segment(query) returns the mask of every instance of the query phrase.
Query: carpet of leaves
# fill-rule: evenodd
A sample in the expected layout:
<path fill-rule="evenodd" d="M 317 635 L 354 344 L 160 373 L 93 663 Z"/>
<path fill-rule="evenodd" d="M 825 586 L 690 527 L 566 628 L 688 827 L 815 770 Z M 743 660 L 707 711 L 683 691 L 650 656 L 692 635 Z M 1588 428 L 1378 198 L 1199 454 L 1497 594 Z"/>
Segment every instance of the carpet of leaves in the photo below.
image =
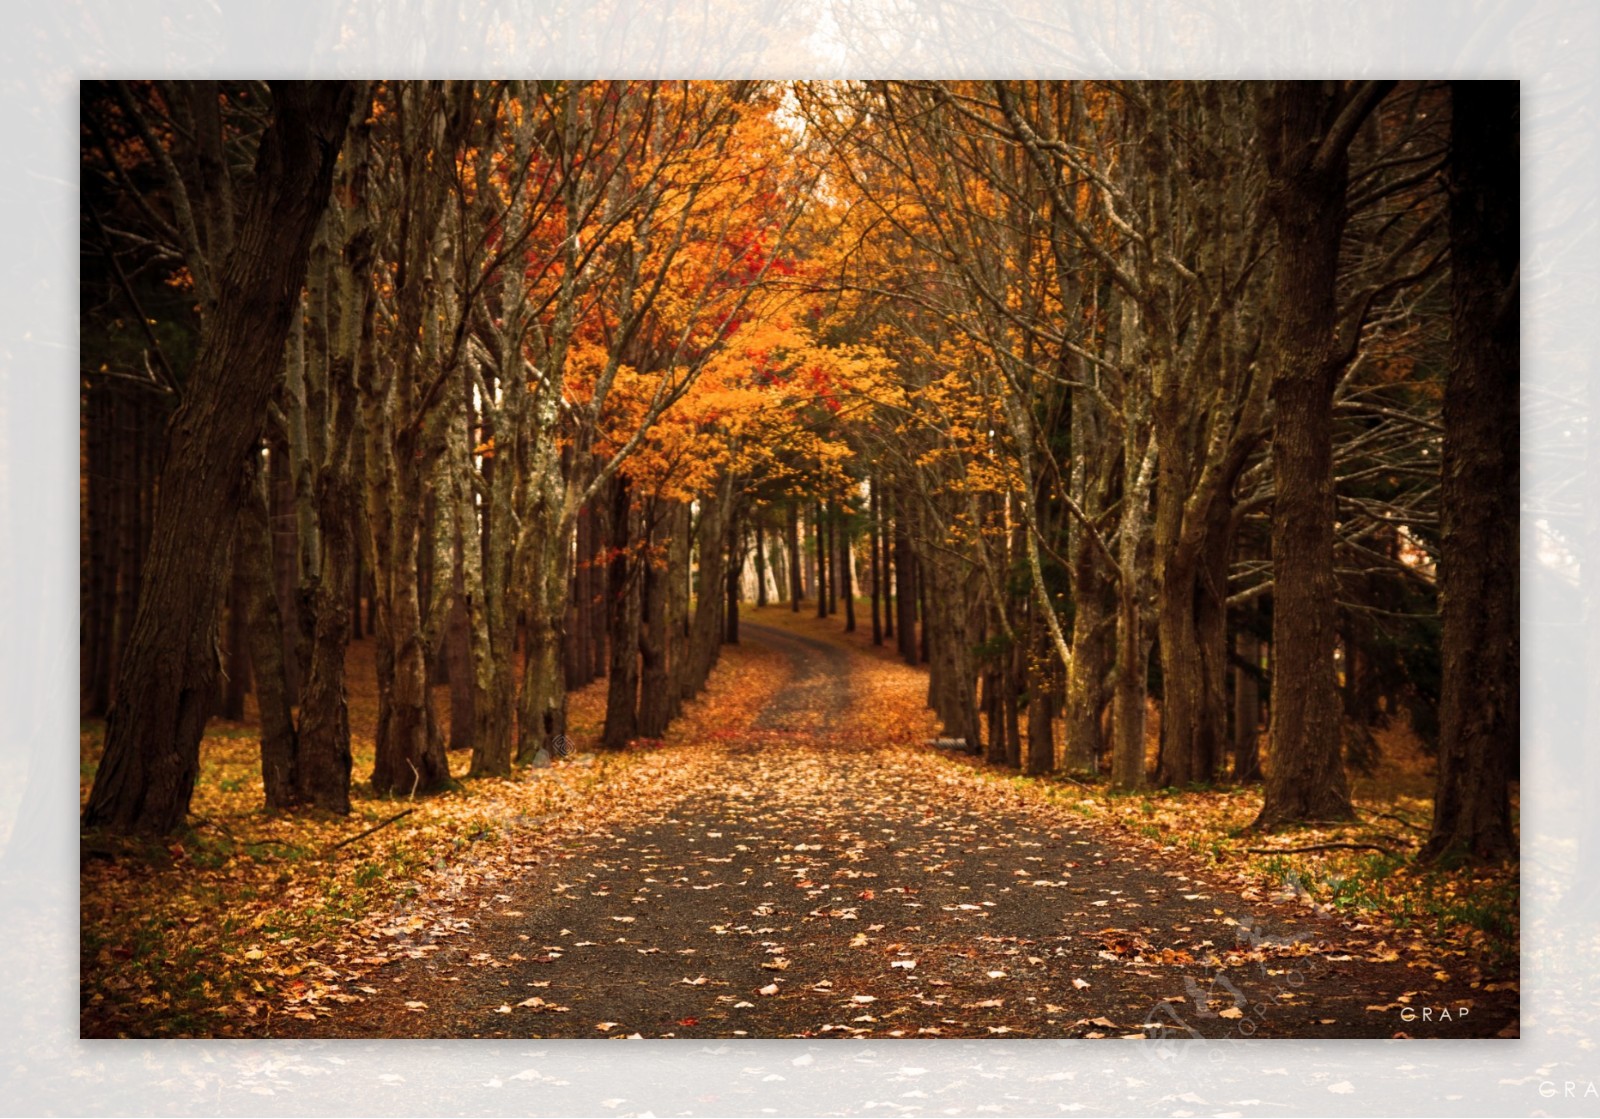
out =
<path fill-rule="evenodd" d="M 922 705 L 926 677 L 883 656 L 866 656 L 827 625 L 767 610 L 747 639 L 786 649 L 794 666 L 787 685 L 744 727 L 722 728 L 719 742 L 681 756 L 697 778 L 632 818 L 607 821 L 543 849 L 541 864 L 495 891 L 456 895 L 456 908 L 399 935 L 406 951 L 359 977 L 360 1004 L 318 1004 L 282 1025 L 292 1035 L 398 1037 L 907 1037 L 1404 1036 L 1410 1011 L 1471 1010 L 1471 1021 L 1408 1027 L 1419 1037 L 1516 1033 L 1516 993 L 1505 985 L 1479 989 L 1384 929 L 1318 909 L 1292 891 L 1240 889 L 1176 852 L 1161 853 L 996 771 L 926 749 L 935 726 Z M 342 946 L 329 955 L 342 967 L 363 963 Z"/>
<path fill-rule="evenodd" d="M 764 698 L 782 686 L 788 662 L 771 651 L 752 647 L 725 655 L 706 691 L 660 741 L 643 741 L 620 753 L 596 751 L 606 702 L 603 680 L 569 697 L 569 756 L 506 779 L 461 779 L 450 793 L 413 800 L 376 796 L 358 783 L 349 818 L 281 815 L 264 812 L 255 725 L 214 722 L 201 745 L 201 765 L 186 835 L 157 845 L 87 838 L 80 854 L 80 1036 L 215 1037 L 273 1035 L 278 1019 L 313 1016 L 313 1007 L 358 1001 L 364 993 L 347 977 L 403 954 L 425 955 L 407 936 L 425 927 L 448 936 L 454 899 L 524 874 L 539 858 L 526 854 L 603 822 L 620 823 L 681 788 L 694 771 L 685 758 L 747 725 Z M 371 770 L 377 701 L 371 642 L 354 642 L 348 665 L 355 774 Z M 96 721 L 81 728 L 80 797 L 86 799 L 102 749 L 104 725 Z M 463 778 L 471 759 L 465 751 L 450 754 L 452 774 Z M 409 814 L 363 839 L 345 842 L 409 809 Z M 447 719 L 449 689 L 437 689 L 434 702 Z"/>
<path fill-rule="evenodd" d="M 987 780 L 1052 803 L 1172 859 L 1179 858 L 1214 879 L 1232 882 L 1245 898 L 1285 899 L 1313 911 L 1347 917 L 1361 930 L 1376 930 L 1426 964 L 1430 960 L 1495 990 L 1516 990 L 1520 951 L 1520 865 L 1423 867 L 1413 860 L 1431 822 L 1434 762 L 1402 720 L 1375 731 L 1379 761 L 1372 773 L 1351 775 L 1358 819 L 1348 824 L 1297 828 L 1266 836 L 1248 830 L 1263 804 L 1260 784 L 1213 786 L 1120 793 L 1103 783 L 1062 775 L 1035 779 L 956 755 L 940 754 L 947 764 L 968 766 Z M 839 633 L 837 622 L 775 612 L 762 620 L 851 646 L 861 653 L 894 660 L 889 650 L 871 647 L 865 629 L 850 635 Z M 935 736 L 938 726 L 917 692 L 903 692 L 899 709 L 883 721 L 915 728 L 923 738 Z M 1148 760 L 1153 770 L 1159 739 L 1159 711 L 1152 704 L 1147 741 Z M 1365 844 L 1381 850 L 1334 847 L 1315 851 L 1272 853 L 1289 848 L 1312 848 L 1331 844 Z M 1513 823 L 1520 803 L 1513 786 Z"/>
<path fill-rule="evenodd" d="M 1250 788 L 1119 795 L 1073 779 L 1035 780 L 925 746 L 938 727 L 924 705 L 926 676 L 829 621 L 769 608 L 745 645 L 727 648 L 709 689 L 661 743 L 641 743 L 618 755 L 594 754 L 604 683 L 572 697 L 573 756 L 507 781 L 469 781 L 448 795 L 409 803 L 359 796 L 352 819 L 313 821 L 262 814 L 250 727 L 221 725 L 207 738 L 193 833 L 159 853 L 85 850 L 83 885 L 83 1031 L 86 1036 L 1174 1036 L 1405 1036 L 1412 1007 L 1473 1007 L 1472 1034 L 1516 1035 L 1516 873 L 1419 872 L 1400 853 L 1426 820 L 1425 772 L 1400 741 L 1384 752 L 1389 771 L 1357 785 L 1360 825 L 1266 837 L 1244 834 L 1260 796 Z M 1398 853 L 1251 854 L 1245 848 L 1372 840 Z M 362 840 L 334 846 L 409 807 L 412 813 Z M 373 696 L 353 702 L 352 724 L 371 726 Z M 85 783 L 97 753 L 97 728 L 85 728 Z M 371 740 L 358 734 L 358 774 Z"/>

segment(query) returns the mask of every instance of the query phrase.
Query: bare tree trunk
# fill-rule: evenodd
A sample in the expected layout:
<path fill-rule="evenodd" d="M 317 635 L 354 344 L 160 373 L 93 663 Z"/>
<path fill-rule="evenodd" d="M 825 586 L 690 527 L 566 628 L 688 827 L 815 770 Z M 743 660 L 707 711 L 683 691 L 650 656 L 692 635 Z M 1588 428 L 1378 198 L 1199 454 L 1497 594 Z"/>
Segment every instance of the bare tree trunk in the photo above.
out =
<path fill-rule="evenodd" d="M 227 607 L 227 646 L 226 680 L 220 712 L 222 718 L 235 721 L 243 720 L 246 695 L 249 691 L 250 671 L 248 658 L 248 626 L 246 605 L 248 594 L 248 585 L 238 551 L 241 544 L 236 537 L 233 557 L 230 564 L 232 572 Z"/>
<path fill-rule="evenodd" d="M 349 792 L 352 760 L 344 674 L 345 655 L 350 635 L 350 615 L 344 599 L 354 565 L 354 528 L 358 515 L 359 499 L 346 448 L 329 467 L 323 468 L 318 485 L 318 515 L 321 526 L 321 574 L 311 597 L 314 629 L 299 729 L 300 754 L 297 775 L 301 801 L 341 815 L 350 812 Z M 352 442 L 354 401 L 345 401 L 339 408 L 345 418 L 335 422 L 336 447 Z"/>
<path fill-rule="evenodd" d="M 567 594 L 568 542 L 563 538 L 561 510 L 565 484 L 552 465 L 547 465 L 535 473 L 543 478 L 541 492 L 527 518 L 528 550 L 532 553 L 521 569 L 527 572 L 532 591 L 527 604 L 528 618 L 523 682 L 519 699 L 517 761 L 526 764 L 548 754 L 554 740 L 566 731 L 566 696 L 561 665 L 562 629 Z"/>
<path fill-rule="evenodd" d="M 839 553 L 837 549 L 838 527 L 838 518 L 837 505 L 833 503 L 825 503 L 823 507 L 823 519 L 826 542 L 825 559 L 827 614 L 832 616 L 837 614 L 839 605 L 840 575 L 839 570 Z"/>
<path fill-rule="evenodd" d="M 576 526 L 576 541 L 577 559 L 572 581 L 573 609 L 568 613 L 572 628 L 568 636 L 569 644 L 567 680 L 569 689 L 575 690 L 584 686 L 592 680 L 594 656 L 591 644 L 593 638 L 590 629 L 593 583 L 591 558 L 593 526 L 593 515 L 589 506 L 585 506 L 578 514 Z"/>
<path fill-rule="evenodd" d="M 1271 304 L 1274 417 L 1271 447 L 1275 495 L 1272 523 L 1272 552 L 1274 579 L 1273 696 L 1265 800 L 1254 826 L 1265 829 L 1291 822 L 1341 820 L 1354 816 L 1341 753 L 1341 707 L 1335 678 L 1336 582 L 1333 567 L 1335 508 L 1331 462 L 1333 390 L 1343 357 L 1338 351 L 1338 313 L 1335 296 L 1348 174 L 1347 135 L 1341 143 L 1334 131 L 1344 99 L 1318 82 L 1286 82 L 1273 84 L 1263 96 L 1260 127 L 1269 173 L 1266 203 L 1279 233 Z"/>
<path fill-rule="evenodd" d="M 1103 703 L 1103 681 L 1107 675 L 1110 643 L 1106 639 L 1106 614 L 1104 593 L 1093 546 L 1080 529 L 1071 538 L 1071 580 L 1074 610 L 1071 644 L 1072 658 L 1066 669 L 1065 706 L 1066 761 L 1068 769 L 1080 773 L 1093 773 L 1098 769 L 1102 738 L 1100 715 Z"/>
<path fill-rule="evenodd" d="M 896 623 L 895 619 L 896 601 L 894 594 L 896 584 L 892 545 L 893 535 L 891 520 L 891 503 L 893 491 L 886 486 L 878 504 L 881 522 L 880 545 L 882 552 L 880 565 L 883 581 L 884 639 L 896 638 Z"/>
<path fill-rule="evenodd" d="M 1254 674 L 1237 666 L 1234 670 L 1234 761 L 1232 777 L 1235 782 L 1250 782 L 1261 778 L 1259 746 L 1260 703 L 1260 685 Z M 1260 641 L 1253 635 L 1241 629 L 1235 635 L 1236 653 L 1240 659 L 1253 665 L 1259 664 Z"/>
<path fill-rule="evenodd" d="M 917 599 L 917 582 L 907 517 L 907 499 L 903 492 L 896 497 L 896 514 L 894 528 L 894 564 L 896 580 L 896 606 L 900 653 L 907 663 L 915 665 L 921 661 L 915 623 L 915 611 Z"/>
<path fill-rule="evenodd" d="M 767 559 L 763 525 L 760 516 L 754 518 L 755 552 L 755 569 L 757 584 L 757 607 L 764 607 L 768 605 L 767 577 Z"/>
<path fill-rule="evenodd" d="M 605 636 L 606 607 L 604 598 L 601 559 L 602 528 L 599 515 L 591 511 L 591 530 L 588 543 L 587 558 L 589 569 L 589 601 L 586 623 L 590 637 L 589 642 L 591 666 L 587 676 L 588 682 L 605 676 L 608 669 L 608 653 Z"/>
<path fill-rule="evenodd" d="M 304 646 L 299 595 L 300 582 L 297 513 L 291 458 L 286 436 L 281 431 L 269 439 L 268 467 L 270 520 L 273 546 L 273 567 L 282 628 L 280 639 L 284 646 L 283 658 L 288 689 L 297 704 L 304 685 Z"/>
<path fill-rule="evenodd" d="M 665 502 L 657 498 L 653 517 L 646 519 L 650 528 L 642 558 L 643 623 L 640 632 L 639 648 L 642 659 L 638 735 L 648 739 L 658 739 L 664 734 L 672 715 L 671 684 L 669 661 L 669 583 L 673 576 L 667 563 L 657 557 L 655 551 L 662 538 L 673 530 L 672 514 L 661 511 Z"/>
<path fill-rule="evenodd" d="M 1112 779 L 1115 786 L 1126 789 L 1141 787 L 1146 781 L 1145 745 L 1145 705 L 1148 670 L 1148 645 L 1144 637 L 1142 618 L 1137 589 L 1132 580 L 1125 578 L 1119 586 L 1117 625 L 1117 660 L 1113 698 L 1113 740 Z"/>
<path fill-rule="evenodd" d="M 611 650 L 607 692 L 607 705 L 601 743 L 608 749 L 621 749 L 638 736 L 640 623 L 641 619 L 640 579 L 636 577 L 636 549 L 631 530 L 634 520 L 631 504 L 631 487 L 625 477 L 619 476 L 611 480 L 612 505 L 609 520 L 611 525 L 607 587 L 608 638 Z"/>
<path fill-rule="evenodd" d="M 447 747 L 453 751 L 472 747 L 476 726 L 473 677 L 471 624 L 466 598 L 467 593 L 463 567 L 465 549 L 476 544 L 475 531 L 464 541 L 462 527 L 457 523 L 453 544 L 454 560 L 450 574 L 451 588 L 449 615 L 446 623 L 445 654 L 448 665 L 451 722 Z"/>
<path fill-rule="evenodd" d="M 883 573 L 880 563 L 880 530 L 881 496 L 875 479 L 870 484 L 869 515 L 870 530 L 869 535 L 871 592 L 871 612 L 872 642 L 874 646 L 882 646 L 884 638 L 881 609 L 883 596 Z"/>
<path fill-rule="evenodd" d="M 846 619 L 845 632 L 854 632 L 856 628 L 855 608 L 854 599 L 855 595 L 851 568 L 852 554 L 849 523 L 841 520 L 838 528 L 839 544 L 838 554 L 840 590 L 844 605 Z"/>
<path fill-rule="evenodd" d="M 803 596 L 803 568 L 800 545 L 798 502 L 791 501 L 788 507 L 788 515 L 786 533 L 788 551 L 791 610 L 798 614 Z"/>
<path fill-rule="evenodd" d="M 813 505 L 813 531 L 815 550 L 815 556 L 817 599 L 817 617 L 822 618 L 828 617 L 827 551 L 823 526 L 823 504 L 819 502 Z"/>
<path fill-rule="evenodd" d="M 1027 679 L 1027 714 L 1028 730 L 1026 746 L 1021 761 L 1023 773 L 1034 776 L 1043 775 L 1055 770 L 1054 708 L 1055 702 L 1052 673 L 1046 670 L 1051 653 L 1049 636 L 1041 619 L 1037 615 L 1038 607 L 1035 603 L 1030 609 L 1030 632 L 1032 653 Z"/>
<path fill-rule="evenodd" d="M 729 551 L 726 575 L 726 597 L 724 613 L 725 643 L 739 644 L 739 606 L 744 552 L 742 518 L 736 514 L 729 532 L 727 547 Z"/>
<path fill-rule="evenodd" d="M 1518 518 L 1518 387 L 1520 354 L 1518 310 L 1518 86 L 1513 82 L 1452 82 L 1450 197 L 1452 365 L 1445 392 L 1440 599 L 1443 625 L 1439 763 L 1432 831 L 1423 852 L 1428 859 L 1469 858 L 1491 862 L 1515 856 L 1508 786 L 1519 747 Z"/>
<path fill-rule="evenodd" d="M 668 556 L 666 574 L 668 586 L 667 597 L 668 670 L 671 683 L 668 719 L 676 717 L 685 701 L 695 692 L 690 670 L 692 658 L 690 608 L 690 584 L 693 576 L 692 567 L 693 534 L 690 505 L 685 502 L 674 502 L 667 517 Z"/>
<path fill-rule="evenodd" d="M 268 497 L 259 451 L 254 451 L 247 465 L 252 481 L 245 505 L 238 515 L 236 558 L 243 566 L 247 588 L 251 656 L 261 726 L 260 751 L 266 808 L 274 811 L 292 808 L 299 803 L 300 785 L 298 773 L 299 741 L 288 688 L 274 573 Z"/>
<path fill-rule="evenodd" d="M 362 610 L 365 575 L 359 541 L 353 555 L 353 567 L 350 591 L 350 601 L 352 636 L 353 640 L 362 640 L 364 633 Z"/>
<path fill-rule="evenodd" d="M 686 698 L 700 693 L 715 664 L 723 632 L 726 575 L 728 548 L 727 544 L 732 486 L 731 476 L 720 482 L 717 495 L 702 499 L 695 537 L 699 561 L 695 593 L 695 602 L 686 665 Z"/>

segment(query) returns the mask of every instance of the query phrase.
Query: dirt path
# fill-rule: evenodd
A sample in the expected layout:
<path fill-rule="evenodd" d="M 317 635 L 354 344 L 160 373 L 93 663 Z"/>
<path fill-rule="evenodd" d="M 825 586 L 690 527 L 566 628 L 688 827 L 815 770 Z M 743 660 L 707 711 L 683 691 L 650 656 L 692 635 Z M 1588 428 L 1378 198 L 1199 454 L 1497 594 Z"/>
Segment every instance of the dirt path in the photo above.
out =
<path fill-rule="evenodd" d="M 607 1036 L 1194 1036 L 1221 1037 L 1492 1036 L 1516 1018 L 1516 995 L 1475 992 L 1411 965 L 1365 934 L 1291 904 L 1249 902 L 1126 840 L 1096 831 L 1068 813 L 978 784 L 964 763 L 867 741 L 872 699 L 853 684 L 869 659 L 849 649 L 766 626 L 746 625 L 743 640 L 779 649 L 791 660 L 790 682 L 767 702 L 752 727 L 702 756 L 692 789 L 648 823 L 581 837 L 531 872 L 514 890 L 463 907 L 471 930 L 366 979 L 367 998 L 303 1028 L 324 1036 L 590 1037 Z"/>

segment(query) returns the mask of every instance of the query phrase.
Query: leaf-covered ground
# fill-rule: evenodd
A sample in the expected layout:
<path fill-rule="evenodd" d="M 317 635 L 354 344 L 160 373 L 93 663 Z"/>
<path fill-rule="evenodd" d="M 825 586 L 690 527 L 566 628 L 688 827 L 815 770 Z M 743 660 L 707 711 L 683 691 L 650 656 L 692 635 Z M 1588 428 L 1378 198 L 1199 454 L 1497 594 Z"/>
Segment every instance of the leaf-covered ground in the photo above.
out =
<path fill-rule="evenodd" d="M 211 737 L 195 813 L 210 820 L 156 868 L 117 852 L 90 853 L 84 869 L 84 1033 L 354 1036 L 894 1036 L 1508 1036 L 1517 1033 L 1515 933 L 1450 908 L 1450 899 L 1493 908 L 1483 889 L 1516 892 L 1509 873 L 1475 880 L 1360 863 L 1362 852 L 1250 856 L 1246 846 L 1307 846 L 1335 835 L 1239 836 L 1260 796 L 1247 790 L 1118 796 L 1068 780 L 1036 782 L 926 748 L 936 729 L 923 705 L 926 676 L 812 618 L 769 609 L 725 655 L 709 690 L 661 744 L 642 744 L 616 757 L 585 752 L 598 728 L 600 688 L 574 698 L 576 755 L 508 782 L 470 782 L 459 792 L 414 804 L 359 800 L 358 819 L 309 823 L 261 816 L 248 738 Z M 414 813 L 342 849 L 329 847 L 409 807 Z"/>

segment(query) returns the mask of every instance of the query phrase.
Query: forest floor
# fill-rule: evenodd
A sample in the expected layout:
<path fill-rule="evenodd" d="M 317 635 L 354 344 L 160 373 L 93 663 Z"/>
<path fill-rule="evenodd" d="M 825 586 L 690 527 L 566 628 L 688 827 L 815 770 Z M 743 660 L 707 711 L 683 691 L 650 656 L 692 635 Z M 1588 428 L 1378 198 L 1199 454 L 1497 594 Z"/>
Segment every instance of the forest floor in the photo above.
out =
<path fill-rule="evenodd" d="M 780 1036 L 1263 1037 L 1517 1036 L 1516 872 L 1472 878 L 1341 851 L 1255 856 L 1246 847 L 1301 846 L 1371 834 L 1372 825 L 1265 839 L 1241 834 L 1260 798 L 1248 789 L 1114 795 L 1069 779 L 1034 781 L 926 746 L 937 728 L 923 705 L 927 677 L 829 621 L 770 607 L 727 649 L 708 689 L 661 743 L 641 743 L 619 755 L 593 754 L 604 683 L 573 697 L 574 755 L 506 782 L 477 782 L 412 805 L 361 797 L 353 820 L 287 821 L 252 812 L 246 729 L 210 736 L 195 810 L 206 823 L 152 861 L 148 852 L 85 850 L 82 1029 L 85 1036 L 638 1037 Z M 1402 792 L 1360 804 L 1369 816 L 1406 805 Z M 410 807 L 412 814 L 361 840 L 333 847 Z M 96 728 L 85 729 L 85 775 L 92 775 Z"/>

